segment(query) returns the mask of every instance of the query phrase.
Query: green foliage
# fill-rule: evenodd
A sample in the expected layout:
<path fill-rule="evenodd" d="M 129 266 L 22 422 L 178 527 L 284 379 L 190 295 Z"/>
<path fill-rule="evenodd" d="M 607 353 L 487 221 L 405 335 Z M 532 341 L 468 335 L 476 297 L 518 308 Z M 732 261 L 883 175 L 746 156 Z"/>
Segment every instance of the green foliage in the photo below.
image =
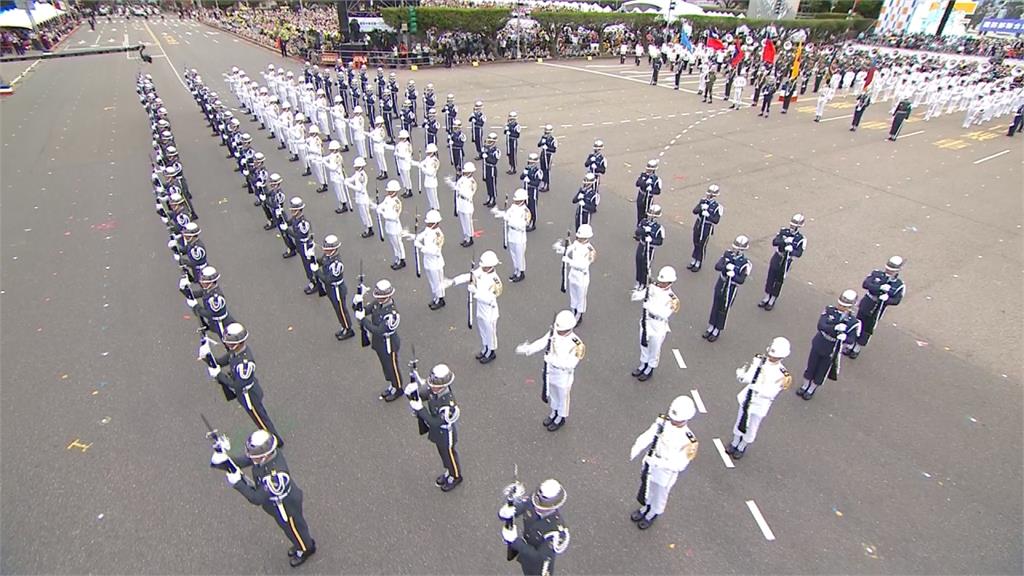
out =
<path fill-rule="evenodd" d="M 824 13 L 847 14 L 853 5 L 855 0 L 801 0 L 798 11 L 802 14 L 815 15 Z M 882 4 L 882 0 L 858 0 L 855 13 L 865 18 L 874 19 L 878 17 Z M 818 19 L 821 16 L 813 16 Z"/>
<path fill-rule="evenodd" d="M 790 20 L 742 19 L 727 17 L 697 16 L 690 16 L 685 18 L 695 26 L 695 33 L 707 28 L 716 27 L 722 32 L 734 30 L 737 26 L 744 24 L 753 29 L 759 28 L 771 24 L 784 29 L 793 30 L 807 28 L 812 39 L 825 35 L 834 34 L 841 34 L 849 31 L 858 32 L 865 30 L 874 25 L 874 20 L 865 18 L 843 19 L 828 19 L 818 20 L 812 19 Z"/>
<path fill-rule="evenodd" d="M 423 31 L 434 28 L 441 32 L 460 32 L 478 33 L 493 37 L 503 27 L 510 17 L 510 11 L 505 8 L 466 8 L 424 7 L 417 7 L 417 22 L 419 31 Z M 380 11 L 386 23 L 397 30 L 408 20 L 408 9 L 395 7 L 397 8 L 384 8 Z"/>
<path fill-rule="evenodd" d="M 620 13 L 616 12 L 608 13 L 572 11 L 562 10 L 540 10 L 531 12 L 530 17 L 546 27 L 552 25 L 559 27 L 567 25 L 572 26 L 583 26 L 600 31 L 606 26 L 618 24 L 625 24 L 631 28 L 637 28 L 641 29 L 658 25 L 663 21 L 659 15 L 631 13 Z"/>

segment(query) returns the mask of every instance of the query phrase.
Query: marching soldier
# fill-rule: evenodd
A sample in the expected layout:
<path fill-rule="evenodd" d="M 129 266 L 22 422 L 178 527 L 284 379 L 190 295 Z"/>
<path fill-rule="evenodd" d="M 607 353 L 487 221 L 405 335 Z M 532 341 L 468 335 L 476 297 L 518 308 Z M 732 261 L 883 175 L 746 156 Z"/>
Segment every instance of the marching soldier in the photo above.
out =
<path fill-rule="evenodd" d="M 416 112 L 412 100 L 406 99 L 403 104 L 400 116 L 403 129 L 411 134 L 413 129 L 418 126 Z"/>
<path fill-rule="evenodd" d="M 806 400 L 810 400 L 819 386 L 823 384 L 826 376 L 832 380 L 837 380 L 840 368 L 841 349 L 847 340 L 856 340 L 862 330 L 861 323 L 852 312 L 852 308 L 858 296 L 854 290 L 845 290 L 839 298 L 836 306 L 828 305 L 819 318 L 816 332 L 813 338 L 806 368 L 803 377 L 803 383 L 796 393 Z"/>
<path fill-rule="evenodd" d="M 305 207 L 304 201 L 300 197 L 296 196 L 290 199 L 289 209 L 291 216 L 289 220 L 287 234 L 291 237 L 293 248 L 288 257 L 294 256 L 296 252 L 299 254 L 308 283 L 304 290 L 305 294 L 310 295 L 316 292 L 316 276 L 317 266 L 315 258 L 315 243 L 309 221 L 305 218 L 303 211 Z"/>
<path fill-rule="evenodd" d="M 1008 128 L 1007 135 L 1009 137 L 1013 137 L 1015 133 L 1024 131 L 1024 102 L 1016 108 L 1011 122 Z"/>
<path fill-rule="evenodd" d="M 899 256 L 893 256 L 887 262 L 884 270 L 875 270 L 865 278 L 862 287 L 865 291 L 865 295 L 859 302 L 857 314 L 857 318 L 861 325 L 861 331 L 855 342 L 844 347 L 843 353 L 852 359 L 857 358 L 862 348 L 866 346 L 884 313 L 889 307 L 898 306 L 905 295 L 905 285 L 899 275 L 903 265 L 903 259 Z"/>
<path fill-rule="evenodd" d="M 765 296 L 757 305 L 767 311 L 772 310 L 779 295 L 784 281 L 787 276 L 794 259 L 801 257 L 806 247 L 806 240 L 800 231 L 805 221 L 803 214 L 795 214 L 791 219 L 789 227 L 780 229 L 771 243 L 775 249 L 770 261 L 765 287 Z"/>
<path fill-rule="evenodd" d="M 907 99 L 902 99 L 896 107 L 893 113 L 893 119 L 888 139 L 891 141 L 896 141 L 904 121 L 910 117 L 912 110 L 911 100 Z"/>
<path fill-rule="evenodd" d="M 428 83 L 424 92 L 424 114 L 425 120 L 430 112 L 435 109 L 436 103 L 436 98 L 433 85 L 432 83 Z"/>
<path fill-rule="evenodd" d="M 659 365 L 661 347 L 670 329 L 669 318 L 680 310 L 681 303 L 670 287 L 677 279 L 675 268 L 666 266 L 661 268 L 654 282 L 646 284 L 644 288 L 632 291 L 631 301 L 642 301 L 640 328 L 640 364 L 630 375 L 642 382 L 650 379 Z"/>
<path fill-rule="evenodd" d="M 328 175 L 328 179 L 335 194 L 337 202 L 337 206 L 334 210 L 336 214 L 342 214 L 348 212 L 350 208 L 351 201 L 345 184 L 346 176 L 344 169 L 344 159 L 341 154 L 342 146 L 337 140 L 332 140 L 328 146 L 329 153 L 324 159 L 324 168 Z"/>
<path fill-rule="evenodd" d="M 269 223 L 271 219 L 266 206 L 266 188 L 269 181 L 269 173 L 265 166 L 265 155 L 261 152 L 256 152 L 253 157 L 252 163 L 245 175 L 249 192 L 255 196 L 254 205 L 262 207 Z"/>
<path fill-rule="evenodd" d="M 373 292 L 374 301 L 366 306 L 365 310 L 356 310 L 355 315 L 362 329 L 370 334 L 371 346 L 377 355 L 388 385 L 378 398 L 390 403 L 402 396 L 403 387 L 398 366 L 399 361 L 400 339 L 397 331 L 400 321 L 400 316 L 396 308 L 393 297 L 395 291 L 389 280 L 381 279 L 375 286 Z M 362 295 L 356 293 L 352 302 L 362 304 Z"/>
<path fill-rule="evenodd" d="M 714 233 L 715 228 L 724 212 L 724 208 L 717 202 L 717 196 L 721 193 L 718 185 L 713 184 L 708 187 L 705 197 L 699 201 L 693 210 L 693 214 L 697 216 L 694 223 L 693 232 L 693 250 L 690 263 L 686 268 L 695 273 L 699 271 L 705 258 L 708 241 Z"/>
<path fill-rule="evenodd" d="M 406 95 L 406 99 L 410 104 L 410 108 L 414 116 L 414 120 L 417 110 L 418 95 L 414 79 L 407 82 Z M 415 120 L 413 125 L 415 126 Z"/>
<path fill-rule="evenodd" d="M 226 327 L 235 321 L 228 311 L 226 300 L 218 284 L 221 274 L 212 266 L 204 266 L 201 271 L 199 282 L 202 289 L 200 294 L 194 294 L 196 304 L 191 304 L 192 309 L 203 325 L 212 329 L 223 342 Z"/>
<path fill-rule="evenodd" d="M 581 187 L 577 192 L 572 201 L 576 205 L 575 214 L 575 228 L 579 228 L 582 224 L 591 225 L 592 213 L 596 213 L 600 200 L 600 195 L 598 191 L 597 179 L 594 173 L 587 173 L 584 177 Z"/>
<path fill-rule="evenodd" d="M 352 116 L 349 120 L 350 128 L 352 132 L 352 140 L 355 145 L 358 157 L 367 158 L 366 133 L 365 120 L 361 106 L 355 106 L 353 112 Z"/>
<path fill-rule="evenodd" d="M 393 261 L 391 265 L 391 270 L 398 270 L 406 267 L 404 245 L 402 241 L 402 230 L 401 219 L 402 204 L 398 196 L 401 186 L 397 180 L 389 180 L 386 186 L 386 197 L 374 208 L 382 221 L 383 232 L 391 245 L 393 252 Z"/>
<path fill-rule="evenodd" d="M 436 145 L 438 140 L 439 125 L 436 119 L 436 110 L 433 108 L 429 108 L 424 124 L 425 141 L 428 146 L 432 144 Z"/>
<path fill-rule="evenodd" d="M 265 230 L 273 229 L 276 225 L 279 235 L 285 244 L 286 250 L 282 255 L 283 258 L 288 258 L 294 255 L 296 249 L 291 236 L 287 233 L 288 229 L 288 218 L 286 212 L 286 198 L 284 192 L 281 187 L 282 179 L 279 174 L 275 173 L 270 175 L 270 184 L 268 192 L 267 202 L 273 215 L 273 219 L 271 228 L 264 227 Z"/>
<path fill-rule="evenodd" d="M 664 244 L 665 233 L 664 229 L 657 219 L 661 216 L 662 210 L 659 204 L 651 204 L 647 212 L 647 217 L 640 222 L 634 233 L 634 239 L 638 242 L 635 257 L 635 267 L 636 273 L 634 289 L 638 290 L 648 285 L 651 266 L 654 260 L 655 247 Z"/>
<path fill-rule="evenodd" d="M 590 280 L 590 273 L 589 269 L 596 257 L 596 251 L 590 241 L 593 236 L 593 230 L 590 224 L 582 224 L 576 231 L 575 242 L 566 247 L 560 242 L 554 245 L 555 251 L 562 255 L 562 265 L 567 268 L 567 291 L 569 295 L 570 308 L 575 316 L 576 324 L 580 324 L 587 309 L 587 296 Z"/>
<path fill-rule="evenodd" d="M 474 110 L 470 117 L 470 121 L 472 130 L 471 135 L 471 142 L 475 145 L 477 153 L 475 160 L 483 160 L 483 131 L 486 124 L 486 117 L 483 113 L 483 103 L 477 100 L 474 105 Z"/>
<path fill-rule="evenodd" d="M 393 100 L 392 95 L 389 88 L 385 88 L 384 96 L 381 100 L 381 106 L 384 123 L 387 144 L 394 144 L 395 140 L 395 134 L 393 122 L 394 117 Z"/>
<path fill-rule="evenodd" d="M 544 126 L 544 133 L 537 145 L 539 149 L 540 163 L 540 167 L 543 177 L 542 191 L 548 191 L 550 188 L 550 175 L 553 156 L 557 151 L 557 139 L 552 135 L 553 126 L 549 124 Z"/>
<path fill-rule="evenodd" d="M 528 196 L 527 205 L 531 215 L 531 220 L 530 225 L 527 229 L 528 232 L 535 230 L 537 219 L 538 193 L 543 182 L 543 176 L 542 171 L 539 166 L 539 156 L 535 153 L 530 153 L 527 161 L 527 165 L 520 178 L 526 191 Z"/>
<path fill-rule="evenodd" d="M 425 156 L 418 164 L 423 179 L 422 184 L 424 191 L 426 195 L 429 208 L 435 210 L 440 210 L 437 191 L 438 185 L 438 173 L 440 166 L 440 162 L 437 156 L 438 149 L 435 143 L 427 143 L 425 150 Z"/>
<path fill-rule="evenodd" d="M 585 161 L 584 166 L 588 173 L 594 174 L 596 179 L 595 185 L 599 189 L 601 179 L 607 170 L 607 161 L 603 154 L 603 150 L 604 144 L 602 140 L 594 140 L 593 151 Z"/>
<path fill-rule="evenodd" d="M 444 234 L 439 225 L 442 219 L 439 211 L 431 208 L 424 217 L 425 228 L 415 236 L 413 242 L 418 252 L 423 258 L 423 269 L 427 277 L 431 291 L 432 299 L 428 306 L 431 310 L 436 310 L 445 306 L 444 266 L 443 249 L 445 238 Z"/>
<path fill-rule="evenodd" d="M 476 311 L 475 320 L 481 340 L 482 351 L 474 356 L 482 364 L 488 364 L 496 358 L 497 338 L 497 324 L 499 316 L 498 299 L 503 291 L 503 284 L 495 269 L 500 262 L 493 251 L 488 250 L 481 255 L 478 267 L 472 270 L 469 284 L 467 288 L 475 304 Z"/>
<path fill-rule="evenodd" d="M 409 140 L 409 132 L 403 129 L 399 133 L 399 140 L 394 149 L 397 170 L 404 189 L 403 198 L 413 198 L 411 177 L 412 157 L 412 146 Z"/>
<path fill-rule="evenodd" d="M 744 283 L 752 268 L 752 264 L 746 257 L 744 253 L 750 245 L 747 236 L 739 235 L 733 242 L 731 249 L 726 251 L 716 264 L 715 268 L 720 274 L 715 286 L 712 307 L 709 319 L 709 325 L 702 337 L 711 342 L 716 341 L 726 324 L 728 314 L 731 309 L 740 285 Z"/>
<path fill-rule="evenodd" d="M 207 253 L 204 245 L 199 237 L 200 229 L 198 225 L 194 222 L 188 222 L 182 230 L 181 237 L 183 245 L 182 252 L 179 263 L 183 270 L 189 282 L 198 283 L 201 273 L 202 268 L 207 265 Z"/>
<path fill-rule="evenodd" d="M 755 441 L 761 421 L 767 415 L 773 401 L 781 391 L 788 390 L 792 383 L 792 377 L 781 361 L 790 355 L 790 342 L 785 337 L 775 337 L 765 354 L 758 354 L 746 365 L 736 370 L 737 381 L 745 385 L 736 397 L 739 407 L 732 441 L 725 451 L 735 460 L 741 459 L 745 453 L 746 448 Z"/>
<path fill-rule="evenodd" d="M 336 235 L 330 234 L 324 237 L 323 248 L 323 255 L 319 264 L 318 279 L 322 289 L 320 294 L 328 297 L 341 327 L 339 331 L 335 333 L 336 338 L 340 341 L 353 337 L 355 333 L 345 306 L 347 301 L 347 289 L 344 277 L 344 265 L 338 250 L 340 246 L 340 241 Z"/>
<path fill-rule="evenodd" d="M 219 357 L 213 357 L 216 367 L 209 369 L 210 373 L 224 389 L 227 400 L 237 399 L 256 426 L 277 438 L 283 447 L 284 442 L 269 417 L 263 404 L 263 392 L 255 372 L 256 367 L 251 350 L 247 346 L 248 331 L 239 323 L 235 322 L 227 325 L 222 341 L 228 352 Z"/>
<path fill-rule="evenodd" d="M 323 142 L 320 135 L 320 130 L 315 124 L 309 128 L 309 136 L 306 141 L 306 152 L 309 168 L 318 184 L 317 192 L 320 193 L 326 192 L 328 188 L 327 181 L 327 175 L 324 167 L 323 154 Z"/>
<path fill-rule="evenodd" d="M 864 113 L 871 104 L 871 97 L 869 92 L 865 92 L 858 96 L 854 111 L 850 131 L 856 131 L 860 123 Z"/>
<path fill-rule="evenodd" d="M 460 409 L 450 388 L 454 380 L 454 374 L 446 364 L 437 364 L 432 369 L 425 384 L 415 369 L 414 359 L 410 376 L 411 382 L 405 387 L 405 395 L 409 400 L 409 404 L 418 421 L 420 434 L 427 434 L 428 439 L 436 446 L 445 471 L 435 480 L 435 484 L 444 492 L 449 492 L 462 483 L 463 479 L 460 459 L 455 447 L 458 440 L 457 422 L 460 416 Z"/>
<path fill-rule="evenodd" d="M 527 196 L 526 190 L 520 188 L 515 191 L 513 197 L 513 204 L 506 210 L 500 210 L 492 207 L 492 212 L 497 218 L 502 219 L 504 223 L 507 246 L 512 261 L 513 273 L 508 279 L 515 283 L 525 280 L 527 229 L 531 223 L 530 212 L 526 206 Z"/>
<path fill-rule="evenodd" d="M 460 177 L 462 174 L 461 170 L 463 166 L 465 153 L 464 152 L 466 137 L 461 128 L 461 120 L 455 119 L 449 132 L 448 137 L 448 144 L 451 162 L 456 172 L 456 177 Z"/>
<path fill-rule="evenodd" d="M 506 152 L 509 164 L 509 169 L 506 173 L 510 175 L 516 174 L 518 170 L 516 166 L 517 160 L 518 142 L 521 132 L 521 130 L 517 122 L 517 112 L 513 111 L 509 113 L 506 126 L 504 129 L 504 134 L 506 138 Z"/>
<path fill-rule="evenodd" d="M 640 530 L 647 530 L 664 511 L 671 491 L 679 476 L 695 458 L 698 452 L 699 443 L 687 424 L 696 414 L 695 402 L 688 396 L 681 395 L 673 400 L 666 415 L 660 415 L 645 432 L 638 436 L 630 451 L 631 461 L 644 452 L 641 481 L 637 496 L 640 507 L 631 514 L 630 518 Z"/>
<path fill-rule="evenodd" d="M 509 551 L 509 558 L 519 562 L 524 575 L 553 575 L 556 558 L 567 551 L 570 540 L 570 533 L 559 511 L 566 501 L 566 491 L 557 480 L 549 479 L 542 482 L 530 499 L 520 499 L 509 496 L 505 504 L 498 512 L 499 518 L 505 523 L 501 533 Z M 505 488 L 506 495 L 513 489 L 518 494 L 525 493 L 525 489 L 519 482 Z M 515 523 L 516 516 L 523 516 L 523 532 L 521 537 Z"/>
<path fill-rule="evenodd" d="M 446 98 L 446 104 L 442 107 L 441 112 L 444 116 L 446 133 L 450 135 L 454 130 L 454 123 L 457 119 L 458 109 L 454 101 L 454 94 L 448 94 Z"/>
<path fill-rule="evenodd" d="M 485 168 L 484 175 L 484 180 L 487 190 L 487 199 L 483 206 L 494 208 L 496 204 L 498 165 L 501 154 L 500 150 L 496 144 L 497 133 L 492 132 L 487 135 L 486 140 L 480 153 L 479 159 L 483 159 Z"/>
<path fill-rule="evenodd" d="M 574 381 L 574 372 L 579 362 L 584 358 L 586 350 L 584 343 L 572 330 L 576 325 L 575 314 L 567 309 L 556 314 L 551 329 L 541 337 L 532 342 L 526 341 L 516 347 L 516 354 L 529 356 L 544 349 L 544 365 L 542 371 L 542 400 L 550 406 L 550 413 L 541 424 L 549 431 L 556 431 L 565 425 L 569 414 L 571 389 Z"/>
<path fill-rule="evenodd" d="M 345 180 L 345 186 L 353 191 L 353 197 L 355 204 L 356 210 L 360 218 L 364 231 L 360 234 L 361 238 L 370 238 L 374 236 L 374 232 L 372 220 L 370 214 L 370 207 L 371 201 L 367 192 L 368 176 L 365 171 L 366 161 L 362 156 L 357 156 L 353 162 L 353 174 Z"/>
<path fill-rule="evenodd" d="M 374 121 L 375 126 L 370 132 L 369 136 L 371 141 L 371 155 L 376 161 L 378 169 L 378 174 L 376 178 L 379 181 L 388 179 L 388 171 L 385 153 L 385 143 L 384 120 L 382 116 L 377 116 Z"/>
<path fill-rule="evenodd" d="M 636 202 L 637 225 L 639 225 L 649 212 L 654 196 L 660 195 L 662 184 L 661 178 L 657 176 L 656 172 L 659 162 L 658 160 L 651 160 L 647 162 L 644 173 L 639 176 L 635 184 L 638 189 L 637 193 Z"/>
<path fill-rule="evenodd" d="M 290 566 L 294 568 L 304 564 L 317 550 L 316 542 L 312 539 L 302 511 L 303 493 L 293 478 L 281 450 L 283 446 L 276 437 L 263 430 L 255 430 L 246 441 L 246 456 L 233 461 L 227 453 L 231 446 L 226 437 L 217 436 L 210 466 L 225 470 L 228 483 L 252 504 L 259 506 L 269 515 L 273 517 L 293 546 L 288 553 Z M 243 478 L 242 468 L 251 467 L 252 480 Z"/>
<path fill-rule="evenodd" d="M 459 244 L 465 248 L 474 245 L 474 234 L 473 219 L 474 207 L 473 198 L 477 189 L 477 185 L 474 179 L 475 165 L 471 162 L 466 162 L 463 168 L 462 174 L 457 181 L 452 181 L 449 177 L 446 181 L 453 190 L 455 195 L 455 213 L 459 220 L 462 229 L 463 239 Z"/>

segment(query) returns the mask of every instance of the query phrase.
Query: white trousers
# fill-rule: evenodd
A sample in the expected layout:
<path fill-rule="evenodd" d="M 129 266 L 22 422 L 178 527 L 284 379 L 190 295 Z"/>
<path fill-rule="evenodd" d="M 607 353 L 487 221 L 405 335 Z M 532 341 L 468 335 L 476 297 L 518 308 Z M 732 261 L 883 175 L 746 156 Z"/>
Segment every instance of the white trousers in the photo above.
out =
<path fill-rule="evenodd" d="M 311 170 L 317 182 L 322 186 L 326 184 L 326 172 L 323 161 L 323 157 L 319 155 L 308 155 Z"/>
<path fill-rule="evenodd" d="M 570 272 L 568 280 L 568 290 L 570 302 L 570 308 L 580 314 L 586 313 L 587 307 L 587 296 L 590 279 L 589 273 Z"/>
<path fill-rule="evenodd" d="M 641 365 L 645 364 L 652 368 L 657 368 L 659 364 L 662 345 L 667 334 L 649 329 L 647 339 L 648 345 L 644 347 L 641 343 L 640 352 L 640 361 Z"/>
<path fill-rule="evenodd" d="M 526 247 L 526 242 L 520 243 L 508 242 L 508 250 L 512 261 L 513 271 L 516 274 L 526 271 L 526 259 L 525 255 Z"/>
<path fill-rule="evenodd" d="M 572 383 L 572 378 L 570 374 L 568 386 L 563 386 L 549 385 L 548 389 L 549 395 L 549 405 L 554 417 L 568 418 L 570 406 L 570 398 Z"/>
<path fill-rule="evenodd" d="M 357 150 L 357 155 L 365 159 L 367 158 L 367 151 L 366 142 L 364 138 L 354 138 L 354 142 Z"/>
<path fill-rule="evenodd" d="M 816 107 L 816 111 L 815 113 L 817 117 L 822 117 L 824 112 L 826 105 L 827 107 L 828 100 L 822 99 L 817 102 Z"/>
<path fill-rule="evenodd" d="M 748 445 L 755 441 L 760 424 L 763 416 L 752 413 L 748 413 L 747 424 L 747 433 L 741 433 L 738 427 L 743 414 L 743 409 L 741 404 L 738 409 L 737 416 L 733 431 L 734 437 L 734 444 L 738 437 Z"/>
<path fill-rule="evenodd" d="M 458 212 L 459 221 L 462 229 L 464 240 L 468 240 L 474 238 L 473 217 L 473 213 Z"/>
<path fill-rule="evenodd" d="M 678 477 L 678 473 L 667 473 L 661 470 L 657 470 L 652 466 L 648 474 L 646 499 L 650 509 L 648 517 L 652 514 L 659 515 L 664 513 L 670 493 Z M 654 480 L 668 480 L 668 482 L 661 483 Z"/>
<path fill-rule="evenodd" d="M 732 104 L 738 107 L 743 105 L 742 97 L 742 93 L 743 89 L 738 87 L 734 86 L 732 90 L 731 99 Z"/>
<path fill-rule="evenodd" d="M 405 190 L 411 190 L 412 188 L 410 176 L 410 167 L 408 166 L 403 167 L 402 163 L 396 163 L 399 176 L 402 185 Z"/>
<path fill-rule="evenodd" d="M 357 202 L 356 205 L 363 227 L 368 229 L 373 227 L 373 223 L 371 219 L 369 207 L 369 203 L 361 203 Z"/>
<path fill-rule="evenodd" d="M 424 185 L 424 193 L 426 194 L 428 203 L 430 209 L 440 210 L 440 206 L 439 204 L 436 185 L 431 187 Z"/>
<path fill-rule="evenodd" d="M 477 303 L 475 322 L 481 339 L 482 350 L 496 350 L 497 346 L 497 322 L 498 318 L 492 317 L 488 306 L 481 306 Z"/>
<path fill-rule="evenodd" d="M 347 189 L 343 181 L 332 181 L 331 186 L 336 196 L 339 209 L 344 204 L 349 204 L 350 202 Z"/>
<path fill-rule="evenodd" d="M 445 297 L 445 291 L 443 285 L 443 269 L 424 269 L 431 290 L 432 298 L 437 300 Z"/>
<path fill-rule="evenodd" d="M 377 144 L 373 144 L 373 148 L 374 158 L 376 162 L 378 169 L 378 173 L 387 173 L 387 163 L 383 145 L 378 146 Z"/>
<path fill-rule="evenodd" d="M 406 256 L 404 245 L 400 234 L 396 234 L 386 233 L 385 235 L 392 249 L 394 255 L 395 261 L 404 260 Z"/>

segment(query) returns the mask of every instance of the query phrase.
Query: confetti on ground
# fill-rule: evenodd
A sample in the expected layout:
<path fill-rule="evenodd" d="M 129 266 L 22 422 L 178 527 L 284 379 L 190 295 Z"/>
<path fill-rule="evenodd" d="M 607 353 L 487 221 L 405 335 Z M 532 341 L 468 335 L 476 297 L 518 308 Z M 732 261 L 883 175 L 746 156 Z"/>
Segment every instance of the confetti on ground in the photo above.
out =
<path fill-rule="evenodd" d="M 968 417 L 968 420 L 973 423 L 977 423 L 978 421 L 976 418 L 972 417 Z"/>
<path fill-rule="evenodd" d="M 874 559 L 880 559 L 877 553 L 877 549 L 873 546 L 868 544 L 862 544 L 865 552 L 865 556 Z"/>
<path fill-rule="evenodd" d="M 535 383 L 535 379 L 531 378 L 527 378 L 525 381 L 525 384 L 530 385 L 534 384 Z"/>
<path fill-rule="evenodd" d="M 930 344 L 929 343 L 924 341 L 916 340 L 916 343 L 918 347 L 926 347 Z"/>
<path fill-rule="evenodd" d="M 288 326 L 287 328 L 287 332 L 288 330 L 289 332 L 293 331 L 293 326 Z"/>
<path fill-rule="evenodd" d="M 930 474 L 926 472 L 921 472 L 921 475 L 927 478 L 931 478 L 932 477 L 931 474 Z"/>
<path fill-rule="evenodd" d="M 105 516 L 105 515 L 101 513 L 97 517 L 98 520 L 102 520 Z"/>
<path fill-rule="evenodd" d="M 65 373 L 66 374 L 62 374 L 60 378 L 62 379 L 60 380 L 65 380 L 69 378 L 69 375 Z"/>
<path fill-rule="evenodd" d="M 104 418 L 100 420 L 100 423 L 104 425 L 109 423 L 111 420 L 111 418 L 109 417 L 104 417 Z"/>
<path fill-rule="evenodd" d="M 837 517 L 843 517 L 843 512 L 838 509 L 839 508 L 833 507 L 832 510 Z"/>

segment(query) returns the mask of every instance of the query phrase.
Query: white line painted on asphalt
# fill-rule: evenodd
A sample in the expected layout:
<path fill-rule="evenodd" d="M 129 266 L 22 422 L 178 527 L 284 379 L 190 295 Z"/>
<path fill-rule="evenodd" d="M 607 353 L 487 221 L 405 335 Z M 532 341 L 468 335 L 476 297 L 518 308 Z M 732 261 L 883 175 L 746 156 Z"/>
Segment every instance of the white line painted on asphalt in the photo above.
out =
<path fill-rule="evenodd" d="M 673 348 L 672 352 L 677 363 L 680 369 L 686 369 L 687 367 L 681 354 L 678 348 Z"/>
<path fill-rule="evenodd" d="M 188 92 L 188 87 L 184 82 L 170 58 L 168 57 L 164 48 L 148 24 L 144 22 L 143 25 L 153 40 L 159 48 L 169 66 L 171 67 L 172 71 L 184 89 Z"/>
<path fill-rule="evenodd" d="M 691 390 L 691 395 L 694 402 L 699 413 L 706 414 L 707 410 L 697 389 L 693 389 L 695 390 Z"/>
<path fill-rule="evenodd" d="M 649 81 L 637 78 L 633 78 L 611 73 L 572 66 L 544 62 L 539 65 L 577 71 L 587 73 L 614 78 L 638 83 L 646 85 L 650 85 Z M 680 91 L 697 94 L 696 90 L 680 89 Z M 669 89 L 674 89 L 670 86 L 659 84 L 658 87 Z"/>
<path fill-rule="evenodd" d="M 925 132 L 924 130 L 920 130 L 918 131 L 909 133 L 898 136 L 897 139 L 907 138 L 908 137 L 920 134 Z"/>
<path fill-rule="evenodd" d="M 219 43 L 219 41 L 217 39 L 213 38 L 211 38 L 212 42 L 220 44 Z"/>
<path fill-rule="evenodd" d="M 715 446 L 726 468 L 733 469 L 735 466 L 730 456 L 725 452 L 724 446 L 722 442 L 719 438 L 713 438 L 712 442 Z"/>
<path fill-rule="evenodd" d="M 765 520 L 761 512 L 753 500 L 747 500 L 746 504 L 751 513 L 762 532 L 766 540 L 771 541 L 775 541 L 775 536 Z"/>
<path fill-rule="evenodd" d="M 41 61 L 41 59 L 37 59 L 24 71 L 12 80 L 10 84 L 12 87 L 18 83 L 22 78 L 34 69 L 36 65 L 38 65 Z"/>
<path fill-rule="evenodd" d="M 583 123 L 582 122 L 581 127 L 587 127 L 594 126 L 594 123 Z"/>
<path fill-rule="evenodd" d="M 850 114 L 846 115 L 827 118 L 821 120 L 819 121 L 823 123 L 841 119 L 852 118 L 853 114 Z"/>
<path fill-rule="evenodd" d="M 980 159 L 973 162 L 976 165 L 1001 156 L 1007 154 L 1011 150 L 1007 149 L 1002 151 L 986 157 Z"/>

